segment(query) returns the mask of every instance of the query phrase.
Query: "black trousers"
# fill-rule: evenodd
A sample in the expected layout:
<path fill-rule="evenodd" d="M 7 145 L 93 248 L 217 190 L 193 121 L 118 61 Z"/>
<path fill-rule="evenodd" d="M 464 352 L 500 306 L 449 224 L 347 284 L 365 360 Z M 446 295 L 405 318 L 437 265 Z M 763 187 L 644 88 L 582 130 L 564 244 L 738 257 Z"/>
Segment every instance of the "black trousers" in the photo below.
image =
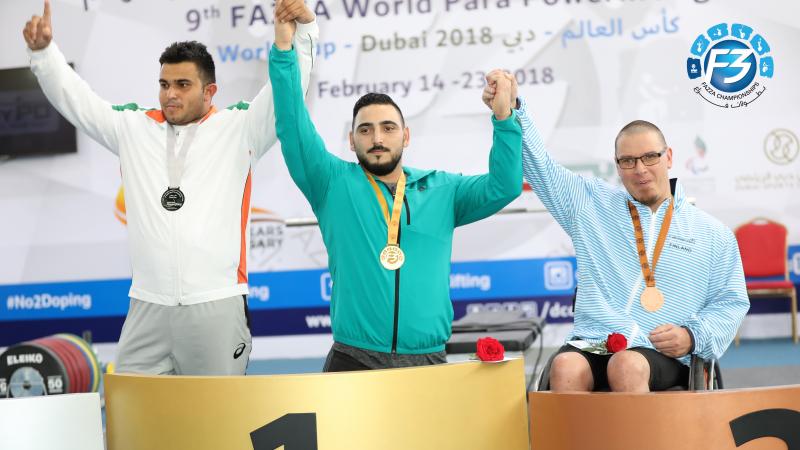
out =
<path fill-rule="evenodd" d="M 635 347 L 627 350 L 643 354 L 650 367 L 650 373 L 649 386 L 651 391 L 662 391 L 676 386 L 688 387 L 689 368 L 676 359 L 668 357 L 655 350 L 649 348 Z M 581 354 L 588 362 L 591 368 L 594 381 L 594 391 L 610 390 L 606 369 L 612 355 L 600 355 L 582 351 L 568 344 L 566 344 L 559 349 L 557 353 L 572 352 Z"/>
<path fill-rule="evenodd" d="M 349 355 L 335 350 L 331 350 L 328 355 L 323 370 L 325 372 L 344 372 L 349 371 L 370 370 L 370 368 Z"/>

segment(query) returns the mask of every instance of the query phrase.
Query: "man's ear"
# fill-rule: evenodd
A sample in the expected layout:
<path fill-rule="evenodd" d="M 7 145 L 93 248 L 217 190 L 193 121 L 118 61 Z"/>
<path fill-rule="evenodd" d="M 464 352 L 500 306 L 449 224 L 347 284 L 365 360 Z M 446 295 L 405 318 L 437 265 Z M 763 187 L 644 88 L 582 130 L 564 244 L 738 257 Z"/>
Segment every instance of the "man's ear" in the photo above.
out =
<path fill-rule="evenodd" d="M 348 134 L 350 146 L 351 151 L 355 151 L 353 132 L 351 131 L 350 130 Z"/>
<path fill-rule="evenodd" d="M 406 148 L 410 143 L 410 129 L 407 127 L 405 127 L 404 130 L 403 147 Z"/>
<path fill-rule="evenodd" d="M 666 152 L 667 162 L 667 168 L 670 169 L 672 168 L 672 148 L 670 147 L 668 147 Z"/>
<path fill-rule="evenodd" d="M 205 86 L 204 91 L 204 100 L 210 103 L 214 95 L 216 94 L 218 87 L 215 83 L 210 83 Z"/>

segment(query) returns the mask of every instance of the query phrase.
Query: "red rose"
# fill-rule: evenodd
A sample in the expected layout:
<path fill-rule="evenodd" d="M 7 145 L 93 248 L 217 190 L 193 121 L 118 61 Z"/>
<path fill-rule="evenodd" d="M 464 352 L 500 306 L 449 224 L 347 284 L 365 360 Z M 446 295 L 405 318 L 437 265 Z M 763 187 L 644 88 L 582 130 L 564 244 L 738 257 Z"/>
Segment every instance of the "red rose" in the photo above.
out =
<path fill-rule="evenodd" d="M 608 337 L 606 343 L 606 349 L 611 353 L 615 353 L 627 349 L 627 340 L 625 336 L 619 333 L 611 333 Z"/>
<path fill-rule="evenodd" d="M 504 346 L 498 341 L 491 337 L 477 339 L 477 356 L 480 361 L 502 361 L 504 358 Z"/>

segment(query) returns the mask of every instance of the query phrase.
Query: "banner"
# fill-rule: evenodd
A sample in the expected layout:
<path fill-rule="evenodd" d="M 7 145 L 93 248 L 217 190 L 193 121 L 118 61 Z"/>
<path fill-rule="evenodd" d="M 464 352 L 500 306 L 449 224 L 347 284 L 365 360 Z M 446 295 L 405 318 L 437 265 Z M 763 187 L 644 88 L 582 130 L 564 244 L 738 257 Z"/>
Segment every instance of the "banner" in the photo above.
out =
<path fill-rule="evenodd" d="M 719 0 L 605 0 L 308 0 L 317 17 L 322 32 L 307 101 L 313 119 L 330 152 L 348 160 L 356 160 L 348 145 L 353 103 L 369 90 L 391 94 L 402 110 L 412 133 L 403 164 L 470 174 L 486 172 L 492 136 L 489 110 L 480 99 L 485 74 L 496 67 L 511 70 L 553 157 L 573 171 L 619 184 L 613 157 L 616 132 L 633 119 L 646 119 L 660 126 L 674 152 L 671 176 L 677 176 L 696 205 L 732 228 L 759 215 L 779 221 L 789 229 L 791 271 L 796 284 L 800 275 L 800 221 L 797 200 L 800 191 L 799 90 L 796 81 L 800 58 L 793 50 L 800 38 L 800 28 L 793 20 L 800 8 L 789 2 L 730 3 Z M 124 200 L 118 158 L 80 132 L 77 154 L 0 160 L 0 321 L 118 316 L 125 314 L 130 274 Z M 159 55 L 172 41 L 200 40 L 215 58 L 219 91 L 213 100 L 219 108 L 252 98 L 267 80 L 267 57 L 273 36 L 272 3 L 253 0 L 160 2 L 155 15 L 152 2 L 137 0 L 53 0 L 53 38 L 80 75 L 101 96 L 113 103 L 157 106 Z M 451 284 L 458 314 L 461 300 L 495 302 L 510 298 L 560 298 L 568 305 L 576 267 L 563 264 L 574 254 L 569 238 L 545 211 L 499 215 L 459 229 L 454 240 Z M 286 226 L 314 218 L 311 209 L 291 180 L 276 144 L 254 169 L 250 261 L 253 309 L 325 308 L 327 254 L 316 226 Z M 20 28 L 43 7 L 35 2 L 4 2 L 0 8 L 0 35 L 6 45 L 0 57 L 0 69 L 29 65 Z M 531 211 L 543 210 L 534 193 L 528 190 L 508 208 Z M 19 113 L 17 102 L 2 102 L 0 116 Z M 566 272 L 548 284 L 545 267 Z"/>

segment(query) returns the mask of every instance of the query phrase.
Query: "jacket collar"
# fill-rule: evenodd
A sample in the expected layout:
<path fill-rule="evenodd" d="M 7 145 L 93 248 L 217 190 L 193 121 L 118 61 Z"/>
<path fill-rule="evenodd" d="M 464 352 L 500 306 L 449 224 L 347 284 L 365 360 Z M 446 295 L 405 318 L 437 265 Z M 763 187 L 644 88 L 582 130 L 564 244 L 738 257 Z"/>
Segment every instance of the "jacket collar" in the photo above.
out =
<path fill-rule="evenodd" d="M 406 175 L 407 179 L 407 183 L 412 183 L 417 182 L 423 179 L 434 172 L 436 170 L 428 169 L 423 170 L 404 166 L 403 170 Z"/>

